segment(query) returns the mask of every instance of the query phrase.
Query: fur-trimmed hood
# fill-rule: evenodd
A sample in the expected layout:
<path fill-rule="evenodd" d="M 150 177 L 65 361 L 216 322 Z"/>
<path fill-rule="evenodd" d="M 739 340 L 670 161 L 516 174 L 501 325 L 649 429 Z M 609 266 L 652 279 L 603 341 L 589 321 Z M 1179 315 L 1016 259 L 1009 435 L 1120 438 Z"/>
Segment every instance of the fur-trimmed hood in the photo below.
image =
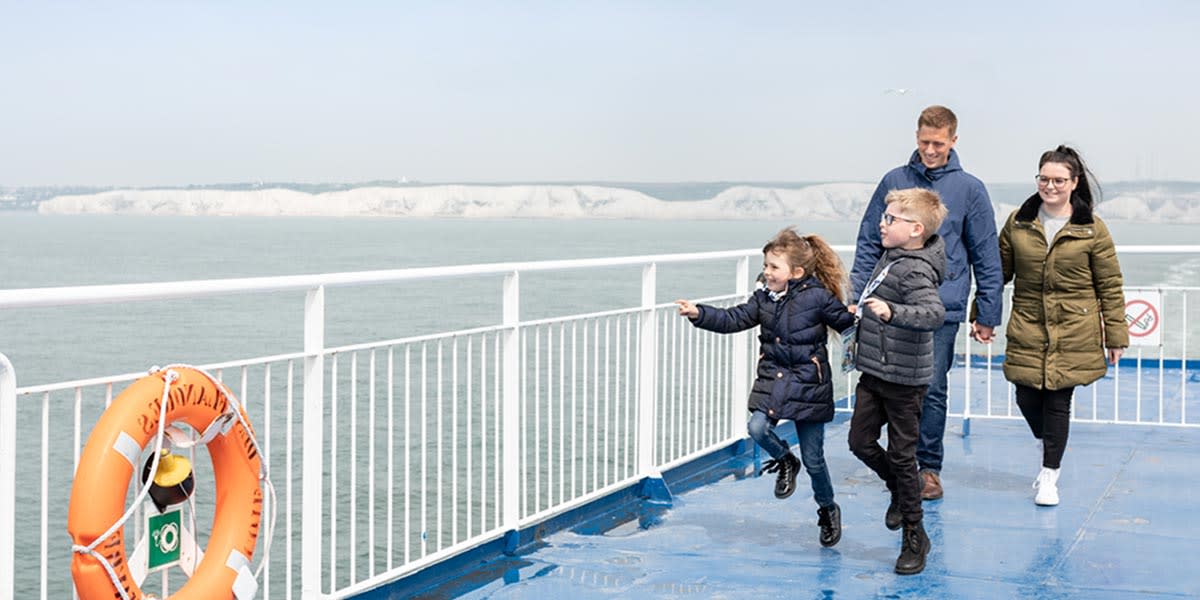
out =
<path fill-rule="evenodd" d="M 1077 225 L 1089 225 L 1094 223 L 1094 219 L 1092 206 L 1073 192 L 1070 200 L 1072 211 L 1069 223 Z M 1037 219 L 1039 211 L 1043 201 L 1038 193 L 1035 193 L 1027 199 L 1016 212 L 1016 220 L 1028 222 Z"/>

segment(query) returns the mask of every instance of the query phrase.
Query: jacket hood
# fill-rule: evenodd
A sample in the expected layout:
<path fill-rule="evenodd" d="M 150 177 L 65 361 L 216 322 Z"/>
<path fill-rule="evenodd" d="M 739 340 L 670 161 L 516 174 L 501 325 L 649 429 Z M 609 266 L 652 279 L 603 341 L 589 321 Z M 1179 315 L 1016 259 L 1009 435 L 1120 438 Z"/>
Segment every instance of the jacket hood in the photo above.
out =
<path fill-rule="evenodd" d="M 914 150 L 911 156 L 908 164 L 908 168 L 914 171 L 922 177 L 929 181 L 935 181 L 953 172 L 962 171 L 961 165 L 956 150 L 951 149 L 947 164 L 933 169 L 927 168 L 921 160 L 919 152 Z"/>
<path fill-rule="evenodd" d="M 1092 207 L 1074 192 L 1071 197 L 1072 212 L 1069 222 L 1075 225 L 1088 225 L 1094 222 Z M 1015 219 L 1019 221 L 1034 221 L 1038 216 L 1039 210 L 1043 202 L 1039 194 L 1035 193 L 1025 201 L 1017 211 Z"/>
<path fill-rule="evenodd" d="M 945 244 L 941 236 L 935 234 L 928 239 L 923 247 L 919 249 L 892 248 L 887 250 L 881 262 L 888 262 L 901 258 L 915 258 L 929 264 L 935 272 L 939 284 L 944 280 L 946 268 Z"/>

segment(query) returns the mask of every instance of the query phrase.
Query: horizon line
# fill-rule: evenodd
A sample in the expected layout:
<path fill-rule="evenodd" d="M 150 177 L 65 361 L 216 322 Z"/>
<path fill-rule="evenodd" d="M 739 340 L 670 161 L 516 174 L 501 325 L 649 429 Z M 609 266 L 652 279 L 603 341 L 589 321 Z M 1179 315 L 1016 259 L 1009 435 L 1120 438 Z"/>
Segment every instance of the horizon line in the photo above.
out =
<path fill-rule="evenodd" d="M 559 185 L 563 186 L 594 185 L 609 187 L 629 186 L 716 185 L 769 187 L 773 185 L 804 186 L 848 183 L 861 184 L 874 184 L 879 182 L 872 180 L 736 180 L 732 179 L 653 181 L 585 179 L 578 180 L 436 181 L 385 179 L 375 179 L 348 182 L 342 181 L 244 181 L 201 183 L 133 185 L 119 184 L 26 184 L 12 185 L 0 183 L 0 190 L 82 188 L 98 190 L 172 190 L 196 188 L 248 187 L 265 188 L 276 186 L 342 186 L 347 188 L 388 186 L 395 187 L 425 187 L 455 185 L 474 186 L 497 186 L 506 187 L 528 185 Z M 1124 184 L 1190 183 L 1200 185 L 1200 180 L 1161 178 L 1149 179 L 1128 179 L 1107 181 L 1104 185 Z M 1033 185 L 1028 181 L 984 181 L 985 185 Z"/>

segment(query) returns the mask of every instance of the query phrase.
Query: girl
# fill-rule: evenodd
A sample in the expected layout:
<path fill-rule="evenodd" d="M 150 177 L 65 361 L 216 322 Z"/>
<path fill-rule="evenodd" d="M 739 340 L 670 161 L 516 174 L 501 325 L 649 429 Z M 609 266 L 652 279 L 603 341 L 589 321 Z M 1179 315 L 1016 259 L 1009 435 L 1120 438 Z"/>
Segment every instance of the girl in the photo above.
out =
<path fill-rule="evenodd" d="M 761 346 L 757 375 L 747 403 L 751 414 L 748 426 L 749 435 L 772 457 L 764 472 L 778 472 L 774 495 L 783 500 L 795 491 L 795 480 L 801 463 L 773 430 L 780 419 L 795 421 L 803 465 L 809 474 L 818 511 L 821 545 L 831 547 L 841 538 L 840 509 L 836 503 L 823 452 L 824 424 L 834 417 L 832 375 L 827 348 L 827 326 L 841 332 L 854 325 L 855 319 L 843 302 L 846 274 L 837 254 L 817 235 L 800 236 L 790 227 L 781 231 L 763 247 L 765 287 L 754 292 L 747 302 L 728 309 L 677 300 L 680 315 L 688 317 L 696 327 L 720 333 L 732 333 L 760 326 L 759 339 Z"/>

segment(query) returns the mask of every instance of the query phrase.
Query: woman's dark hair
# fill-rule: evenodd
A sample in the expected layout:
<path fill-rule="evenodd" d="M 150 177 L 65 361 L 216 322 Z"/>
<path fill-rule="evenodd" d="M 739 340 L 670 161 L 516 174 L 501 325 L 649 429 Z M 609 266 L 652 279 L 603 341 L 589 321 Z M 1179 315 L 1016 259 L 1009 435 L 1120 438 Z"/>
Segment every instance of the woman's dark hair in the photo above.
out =
<path fill-rule="evenodd" d="M 1039 171 L 1048 162 L 1063 164 L 1070 170 L 1072 177 L 1078 177 L 1078 184 L 1072 194 L 1071 201 L 1073 210 L 1084 209 L 1089 215 L 1093 210 L 1096 203 L 1102 197 L 1100 187 L 1091 171 L 1087 167 L 1077 150 L 1065 145 L 1059 145 L 1056 149 L 1047 151 L 1042 154 L 1038 164 Z"/>

